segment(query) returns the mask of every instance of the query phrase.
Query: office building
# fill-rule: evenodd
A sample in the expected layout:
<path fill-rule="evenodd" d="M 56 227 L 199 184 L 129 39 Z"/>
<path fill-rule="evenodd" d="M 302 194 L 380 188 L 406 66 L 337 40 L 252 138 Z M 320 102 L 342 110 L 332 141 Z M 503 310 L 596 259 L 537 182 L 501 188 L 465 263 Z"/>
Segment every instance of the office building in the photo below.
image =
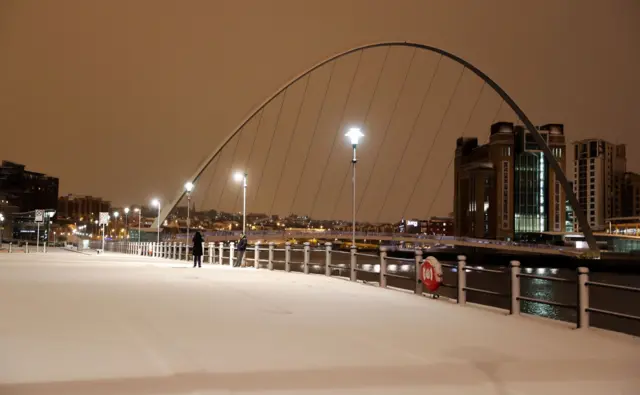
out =
<path fill-rule="evenodd" d="M 24 165 L 8 161 L 2 161 L 0 168 L 0 195 L 7 205 L 18 207 L 19 211 L 24 212 L 28 212 L 39 209 L 55 209 L 57 205 L 58 192 L 59 182 L 58 178 L 53 177 L 40 173 L 26 170 Z"/>
<path fill-rule="evenodd" d="M 573 174 L 574 178 L 574 191 L 581 207 L 584 211 L 590 226 L 595 229 L 605 229 L 608 219 L 622 216 L 623 208 L 622 201 L 626 167 L 626 145 L 616 145 L 600 139 L 579 140 L 573 144 L 574 156 Z M 576 221 L 576 229 L 580 228 Z"/>
<path fill-rule="evenodd" d="M 622 203 L 622 217 L 640 217 L 640 174 L 636 173 L 628 172 L 624 176 Z"/>
<path fill-rule="evenodd" d="M 533 232 L 554 231 L 565 232 L 566 198 L 564 191 L 532 135 L 521 126 L 506 122 L 499 122 L 492 125 L 489 142 L 479 146 L 477 138 L 461 138 L 457 139 L 454 175 L 454 229 L 457 236 L 507 240 L 512 240 L 519 234 Z M 566 151 L 563 124 L 548 124 L 537 128 L 564 171 L 566 164 Z"/>
<path fill-rule="evenodd" d="M 70 195 L 58 197 L 57 206 L 58 210 L 57 217 L 78 221 L 89 221 L 98 220 L 100 212 L 109 212 L 111 208 L 110 202 L 106 201 L 99 197 L 86 196 L 82 195 Z"/>

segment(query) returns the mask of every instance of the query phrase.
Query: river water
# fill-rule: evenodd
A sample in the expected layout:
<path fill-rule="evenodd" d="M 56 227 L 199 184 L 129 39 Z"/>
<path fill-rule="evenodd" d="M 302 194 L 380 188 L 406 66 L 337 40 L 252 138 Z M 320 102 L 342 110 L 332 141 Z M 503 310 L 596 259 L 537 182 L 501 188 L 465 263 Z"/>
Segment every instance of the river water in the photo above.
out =
<path fill-rule="evenodd" d="M 577 285 L 573 283 L 562 283 L 541 279 L 521 278 L 521 296 L 558 302 L 575 306 L 577 302 Z M 590 287 L 590 307 L 626 314 L 640 316 L 640 293 Z M 510 290 L 510 276 L 508 268 L 503 268 L 504 274 L 470 271 L 466 273 L 468 287 L 508 294 Z M 576 309 L 523 301 L 521 305 L 521 312 L 527 314 L 574 323 L 576 322 Z M 590 318 L 591 326 L 640 336 L 640 322 L 631 320 L 591 313 Z M 388 286 L 411 290 L 414 286 L 414 265 L 409 262 L 395 261 L 388 259 L 388 271 L 395 274 L 406 275 L 408 279 L 388 278 Z M 634 275 L 607 273 L 590 273 L 590 280 L 604 283 L 640 287 L 640 276 Z M 371 272 L 358 272 L 358 280 L 370 282 L 379 282 L 379 258 L 357 256 L 359 268 Z M 471 292 L 467 292 L 467 301 L 508 310 L 510 305 L 509 297 Z M 578 279 L 574 270 L 546 268 L 529 268 L 523 267 L 522 273 L 534 274 L 571 280 Z M 456 299 L 457 272 L 456 268 L 444 268 L 444 283 L 455 288 L 440 287 L 438 294 L 442 297 Z M 344 265 L 344 269 L 334 269 L 331 275 L 348 277 L 350 256 L 335 250 L 332 254 L 332 265 Z M 324 274 L 325 251 L 312 251 L 310 255 L 310 273 Z M 291 271 L 302 271 L 303 253 L 299 251 L 291 251 Z M 278 251 L 274 253 L 274 261 L 284 261 L 284 252 Z M 253 250 L 248 248 L 247 253 L 248 265 L 252 266 Z M 280 262 L 274 264 L 274 270 L 284 270 L 284 264 Z M 261 251 L 260 258 L 266 260 L 268 256 L 267 251 Z M 260 267 L 266 267 L 266 262 L 262 262 Z"/>

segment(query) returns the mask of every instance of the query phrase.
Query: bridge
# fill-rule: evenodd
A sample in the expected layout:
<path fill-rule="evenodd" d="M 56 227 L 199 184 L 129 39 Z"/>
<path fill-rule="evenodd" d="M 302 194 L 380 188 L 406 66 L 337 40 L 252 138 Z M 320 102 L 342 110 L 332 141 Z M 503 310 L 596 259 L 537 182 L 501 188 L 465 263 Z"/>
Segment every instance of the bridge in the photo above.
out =
<path fill-rule="evenodd" d="M 195 270 L 188 261 L 117 253 L 74 252 L 52 249 L 46 254 L 0 254 L 0 347 L 0 393 L 16 395 L 155 394 L 291 393 L 300 394 L 338 393 L 343 394 L 523 394 L 636 394 L 640 388 L 637 368 L 640 364 L 640 345 L 637 338 L 591 328 L 553 321 L 474 304 L 416 296 L 415 292 L 393 290 L 329 277 L 273 270 L 239 269 L 207 263 Z"/>
<path fill-rule="evenodd" d="M 569 247 L 534 244 L 517 243 L 493 240 L 446 236 L 418 235 L 402 233 L 372 232 L 355 232 L 356 240 L 404 243 L 410 243 L 420 245 L 434 245 L 482 248 L 507 251 L 559 255 L 576 255 L 580 253 L 579 249 Z M 335 231 L 315 231 L 293 230 L 284 230 L 282 231 L 247 231 L 247 237 L 249 241 L 267 243 L 271 241 L 278 241 L 282 243 L 292 239 L 301 240 L 311 239 L 328 240 L 351 240 L 353 232 Z M 215 242 L 229 242 L 238 241 L 243 232 L 223 231 L 221 232 L 203 232 L 206 241 Z M 173 242 L 191 243 L 186 240 L 186 234 L 178 234 Z M 164 243 L 171 243 L 170 240 Z"/>

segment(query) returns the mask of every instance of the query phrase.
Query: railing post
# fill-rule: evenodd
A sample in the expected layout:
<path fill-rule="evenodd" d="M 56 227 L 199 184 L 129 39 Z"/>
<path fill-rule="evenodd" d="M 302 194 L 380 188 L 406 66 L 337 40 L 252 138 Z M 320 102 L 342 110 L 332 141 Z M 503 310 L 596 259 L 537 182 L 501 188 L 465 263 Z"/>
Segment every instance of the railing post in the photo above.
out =
<path fill-rule="evenodd" d="M 29 241 L 25 242 L 25 253 L 29 253 L 28 242 Z"/>
<path fill-rule="evenodd" d="M 274 242 L 270 242 L 269 245 L 268 266 L 268 270 L 273 270 L 274 250 L 275 244 Z"/>
<path fill-rule="evenodd" d="M 291 243 L 286 241 L 285 246 L 285 272 L 290 272 L 291 270 Z"/>
<path fill-rule="evenodd" d="M 186 240 L 185 245 L 185 260 L 188 261 L 189 261 L 189 240 Z"/>
<path fill-rule="evenodd" d="M 350 280 L 352 281 L 356 281 L 357 279 L 357 273 L 356 269 L 357 265 L 357 255 L 356 257 L 357 248 L 355 245 L 351 245 L 350 250 Z"/>
<path fill-rule="evenodd" d="M 259 241 L 256 241 L 255 245 L 254 243 L 254 268 L 257 269 L 259 268 L 260 258 L 259 259 L 260 254 L 260 250 L 259 246 L 260 242 Z"/>
<path fill-rule="evenodd" d="M 422 282 L 420 278 L 420 273 L 422 261 L 423 253 L 422 248 L 415 248 L 415 266 L 414 270 L 415 274 L 415 286 L 414 293 L 421 296 L 423 293 L 423 286 Z"/>
<path fill-rule="evenodd" d="M 589 328 L 589 315 L 588 311 L 589 305 L 589 292 L 587 284 L 589 280 L 589 269 L 586 267 L 578 267 L 578 301 L 577 328 L 583 329 Z"/>
<path fill-rule="evenodd" d="M 303 261 L 304 263 L 303 270 L 305 274 L 309 274 L 310 254 L 310 243 L 305 241 L 304 246 L 304 257 Z"/>
<path fill-rule="evenodd" d="M 466 256 L 460 255 L 458 258 L 458 286 L 457 284 L 458 292 L 458 301 L 457 299 L 458 304 L 462 305 L 466 304 L 466 273 L 465 269 L 466 265 Z"/>
<path fill-rule="evenodd" d="M 202 253 L 203 257 L 202 255 L 201 259 L 204 260 L 204 256 L 206 250 L 205 247 L 205 242 L 203 241 L 201 245 L 202 251 Z"/>
<path fill-rule="evenodd" d="M 209 264 L 213 264 L 214 260 L 215 250 L 214 244 L 213 242 L 209 242 L 208 246 L 209 250 Z"/>
<path fill-rule="evenodd" d="M 386 277 L 387 271 L 387 247 L 385 246 L 380 246 L 380 255 L 379 253 L 380 259 L 380 276 L 379 283 L 381 288 L 386 288 L 387 286 L 387 275 Z"/>
<path fill-rule="evenodd" d="M 519 301 L 520 293 L 520 279 L 519 275 L 521 271 L 520 265 L 520 261 L 511 261 L 511 307 L 510 314 L 515 315 L 520 315 L 520 299 Z"/>
<path fill-rule="evenodd" d="M 331 263 L 332 243 L 330 242 L 326 242 L 325 245 L 325 275 L 327 276 L 331 276 Z"/>
<path fill-rule="evenodd" d="M 12 253 L 12 242 L 10 242 L 9 245 L 9 253 Z"/>
<path fill-rule="evenodd" d="M 182 242 L 178 242 L 180 243 L 177 243 L 177 260 L 181 260 L 182 254 Z"/>
<path fill-rule="evenodd" d="M 218 260 L 219 258 L 218 264 L 222 266 L 223 264 L 224 246 L 224 242 L 220 241 L 222 242 L 219 242 L 219 253 Z"/>
<path fill-rule="evenodd" d="M 229 264 L 232 268 L 234 265 L 234 250 L 235 246 L 234 242 L 230 242 L 229 245 Z"/>
<path fill-rule="evenodd" d="M 172 242 L 171 245 L 171 258 L 172 260 L 176 259 L 176 248 L 177 242 Z"/>

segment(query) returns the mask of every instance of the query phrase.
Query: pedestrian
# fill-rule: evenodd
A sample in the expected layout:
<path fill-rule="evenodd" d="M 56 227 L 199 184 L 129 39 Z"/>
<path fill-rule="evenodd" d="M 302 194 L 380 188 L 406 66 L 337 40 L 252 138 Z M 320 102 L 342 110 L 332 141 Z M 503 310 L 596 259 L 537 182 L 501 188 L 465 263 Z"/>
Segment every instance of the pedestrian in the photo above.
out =
<path fill-rule="evenodd" d="M 192 252 L 194 261 L 194 267 L 201 267 L 201 261 L 203 253 L 203 238 L 200 232 L 196 232 L 192 240 L 193 242 Z"/>
<path fill-rule="evenodd" d="M 237 246 L 238 253 L 238 257 L 234 265 L 235 267 L 244 266 L 243 262 L 244 256 L 247 246 L 247 239 L 246 235 L 243 234 Z"/>

